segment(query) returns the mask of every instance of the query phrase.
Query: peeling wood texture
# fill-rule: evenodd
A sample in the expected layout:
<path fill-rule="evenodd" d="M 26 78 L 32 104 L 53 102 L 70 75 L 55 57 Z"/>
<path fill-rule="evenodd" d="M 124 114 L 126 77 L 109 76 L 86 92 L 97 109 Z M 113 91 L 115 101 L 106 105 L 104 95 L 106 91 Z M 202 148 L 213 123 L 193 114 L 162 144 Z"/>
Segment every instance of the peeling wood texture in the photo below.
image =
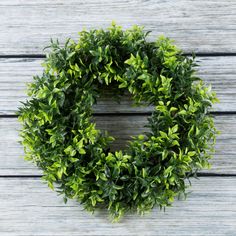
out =
<path fill-rule="evenodd" d="M 105 0 L 101 1 L 97 0 L 65 0 L 43 0 L 39 1 L 35 0 L 29 1 L 23 0 L 0 0 L 0 20 L 1 24 L 0 35 L 0 54 L 8 55 L 9 54 L 41 54 L 44 47 L 48 45 L 50 38 L 59 38 L 62 43 L 66 37 L 70 37 L 74 39 L 78 38 L 77 32 L 84 27 L 88 29 L 98 27 L 108 27 L 113 19 L 119 24 L 127 28 L 135 24 L 146 26 L 145 30 L 151 30 L 153 31 L 149 38 L 153 40 L 159 35 L 164 34 L 172 39 L 187 52 L 192 52 L 192 51 L 204 53 L 221 52 L 236 53 L 236 33 L 235 29 L 236 19 L 235 15 L 236 11 L 236 2 L 233 0 L 185 0 L 174 1 L 152 0 L 147 1 L 143 0 Z"/>
<path fill-rule="evenodd" d="M 0 114 L 15 114 L 17 108 L 21 105 L 20 101 L 25 101 L 27 97 L 26 94 L 26 83 L 31 82 L 34 75 L 40 75 L 44 69 L 41 67 L 42 59 L 23 58 L 0 58 Z M 221 102 L 214 105 L 213 111 L 236 111 L 236 102 L 235 98 L 236 94 L 236 56 L 230 57 L 220 56 L 222 57 L 198 57 L 197 61 L 199 65 L 198 69 L 198 75 L 208 84 L 212 84 L 212 88 L 216 93 Z M 118 104 L 109 97 L 104 96 L 98 101 L 98 105 L 94 109 L 96 113 L 119 113 L 148 112 L 152 111 L 152 107 L 131 107 L 131 102 L 128 96 L 122 99 L 120 104 Z"/>
<path fill-rule="evenodd" d="M 42 173 L 34 167 L 34 165 L 23 160 L 24 159 L 18 157 L 24 155 L 22 146 L 18 143 L 19 139 L 17 130 L 19 130 L 20 126 L 16 119 L 12 118 L 0 119 L 0 175 L 38 175 Z M 236 149 L 236 115 L 232 116 L 216 116 L 215 121 L 217 129 L 221 131 L 221 135 L 218 137 L 216 145 L 216 152 L 213 159 L 211 161 L 212 165 L 212 169 L 202 171 L 203 173 L 226 174 L 236 174 L 236 155 L 235 157 Z M 114 150 L 125 149 L 128 140 L 131 140 L 129 136 L 135 136 L 148 130 L 143 127 L 147 122 L 147 116 L 140 115 L 130 116 L 111 116 L 108 115 L 104 116 L 99 116 L 95 117 L 96 122 L 99 129 L 108 131 L 110 135 L 114 136 L 116 140 L 113 144 L 112 149 Z"/>
<path fill-rule="evenodd" d="M 46 0 L 0 0 L 0 160 L 0 236 L 24 236 L 37 235 L 41 236 L 92 235 L 121 235 L 204 236 L 208 235 L 221 236 L 232 236 L 236 234 L 236 80 L 236 0 L 181 0 L 177 1 L 169 0 L 102 0 L 56 0 L 52 1 Z M 199 62 L 198 75 L 217 92 L 220 103 L 214 105 L 216 127 L 221 131 L 221 135 L 217 137 L 216 152 L 212 161 L 212 170 L 202 170 L 200 180 L 192 180 L 191 193 L 186 201 L 175 201 L 174 206 L 166 209 L 165 213 L 155 209 L 149 214 L 143 217 L 132 214 L 125 216 L 120 223 L 111 224 L 107 218 L 107 212 L 100 211 L 91 216 L 77 202 L 70 200 L 66 206 L 63 202 L 62 197 L 51 191 L 39 178 L 42 173 L 34 165 L 23 160 L 23 149 L 19 142 L 18 130 L 20 126 L 14 115 L 21 102 L 27 99 L 25 91 L 27 82 L 31 82 L 33 75 L 42 73 L 41 61 L 44 54 L 43 48 L 49 44 L 50 38 L 59 38 L 62 44 L 69 36 L 77 41 L 79 32 L 84 26 L 88 29 L 100 27 L 108 27 L 113 19 L 125 29 L 135 24 L 146 26 L 145 30 L 152 30 L 147 40 L 155 40 L 157 36 L 163 34 L 175 40 L 176 44 L 189 54 L 193 51 L 197 54 L 197 61 Z M 136 135 L 145 131 L 144 126 L 147 122 L 145 113 L 153 111 L 151 107 L 131 107 L 130 97 L 124 96 L 119 104 L 113 102 L 107 94 L 103 94 L 94 108 L 97 127 L 102 130 L 106 129 L 117 139 L 111 148 L 116 149 L 124 148 L 131 135 Z"/>
<path fill-rule="evenodd" d="M 142 217 L 134 214 L 130 214 L 124 217 L 120 223 L 112 224 L 108 221 L 106 211 L 95 212 L 95 215 L 90 215 L 87 211 L 83 211 L 81 206 L 73 200 L 68 201 L 67 206 L 63 202 L 62 197 L 51 191 L 40 179 L 32 178 L 17 179 L 7 178 L 0 178 L 0 184 L 1 193 L 0 196 L 0 226 L 1 236 L 13 236 L 20 235 L 28 236 L 32 235 L 63 236 L 68 235 L 72 236 L 85 235 L 131 235 L 136 236 L 151 235 L 155 236 L 157 235 L 168 236 L 173 235 L 184 236 L 195 235 L 202 236 L 211 235 L 218 236 L 222 235 L 227 236 L 235 236 L 236 228 L 235 220 L 236 216 L 236 205 L 235 201 L 236 197 L 236 178 L 230 177 L 218 177 L 214 178 L 214 184 L 212 177 L 203 177 L 198 180 L 192 180 L 192 185 L 189 189 L 191 193 L 186 200 L 175 201 L 173 207 L 166 208 L 166 212 L 161 212 L 156 208 L 149 214 Z"/>

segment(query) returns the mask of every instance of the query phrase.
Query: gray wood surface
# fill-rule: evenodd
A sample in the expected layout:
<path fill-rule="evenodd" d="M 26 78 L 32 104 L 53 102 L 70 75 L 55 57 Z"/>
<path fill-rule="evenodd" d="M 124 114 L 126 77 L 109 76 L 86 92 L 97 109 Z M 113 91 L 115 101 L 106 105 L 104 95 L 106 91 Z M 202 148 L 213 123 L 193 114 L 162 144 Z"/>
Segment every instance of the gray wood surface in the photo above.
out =
<path fill-rule="evenodd" d="M 0 114 L 14 114 L 17 109 L 20 105 L 20 101 L 24 101 L 26 98 L 26 83 L 31 82 L 33 75 L 41 74 L 43 69 L 40 65 L 43 59 L 21 58 L 0 58 Z M 198 57 L 197 60 L 200 66 L 198 68 L 198 75 L 202 77 L 207 84 L 212 84 L 212 88 L 216 93 L 221 102 L 214 105 L 213 110 L 218 111 L 236 111 L 236 102 L 235 98 L 236 94 L 236 56 L 228 57 L 223 56 L 217 57 L 213 57 Z M 97 101 L 99 102 L 95 109 L 95 113 L 114 112 L 118 113 L 123 112 L 131 113 L 129 112 L 137 112 L 152 111 L 150 107 L 145 108 L 131 107 L 131 103 L 129 98 L 125 97 L 121 100 L 121 104 L 119 105 L 109 98 L 104 97 Z"/>
<path fill-rule="evenodd" d="M 0 119 L 0 175 L 38 175 L 42 173 L 39 170 L 35 168 L 33 164 L 27 162 L 20 158 L 23 154 L 23 149 L 17 141 L 19 141 L 18 133 L 17 131 L 20 127 L 20 126 L 16 119 L 10 118 Z M 216 145 L 216 152 L 213 159 L 211 161 L 213 169 L 201 171 L 204 173 L 227 174 L 236 174 L 236 132 L 236 115 L 230 116 L 224 115 L 222 116 L 216 116 L 215 121 L 217 128 L 221 131 L 221 135 L 218 137 Z M 113 150 L 125 149 L 128 140 L 130 140 L 130 136 L 141 134 L 145 131 L 144 125 L 147 123 L 146 116 L 134 115 L 136 116 L 101 116 L 95 117 L 98 129 L 106 130 L 117 139 L 112 146 Z"/>
<path fill-rule="evenodd" d="M 175 1 L 171 0 L 166 1 L 160 0 L 121 0 L 117 1 L 113 0 L 105 0 L 101 1 L 97 0 L 66 0 L 56 0 L 52 1 L 48 0 L 33 0 L 29 1 L 25 0 L 0 0 L 0 20 L 1 24 L 0 35 L 0 54 L 37 54 L 42 53 L 42 49 L 47 45 L 51 37 L 58 38 L 63 42 L 64 38 L 71 37 L 74 39 L 78 38 L 77 32 L 83 28 L 105 27 L 109 26 L 113 19 L 119 24 L 128 27 L 137 24 L 146 26 L 146 30 L 153 30 L 150 39 L 155 39 L 158 35 L 163 34 L 176 40 L 176 43 L 188 52 L 194 51 L 199 52 L 236 52 L 236 44 L 235 40 L 236 36 L 235 26 L 236 20 L 236 2 L 233 0 L 184 0 Z"/>
<path fill-rule="evenodd" d="M 97 235 L 137 235 L 168 236 L 172 235 L 185 236 L 195 235 L 202 236 L 231 236 L 235 235 L 236 229 L 235 218 L 236 220 L 236 178 L 230 177 L 203 177 L 198 180 L 192 180 L 192 186 L 188 191 L 192 191 L 187 200 L 183 200 L 175 201 L 174 206 L 166 209 L 166 212 L 161 212 L 156 208 L 149 214 L 142 217 L 137 215 L 132 214 L 126 215 L 120 223 L 111 224 L 107 218 L 107 213 L 104 211 L 96 212 L 93 216 L 82 210 L 81 206 L 73 200 L 68 201 L 67 205 L 63 204 L 62 197 L 53 192 L 38 178 L 26 178 L 22 179 L 14 178 L 0 178 L 0 187 L 1 191 L 0 196 L 0 228 L 1 236 L 25 236 L 36 235 L 59 236 Z"/>
<path fill-rule="evenodd" d="M 52 1 L 48 0 L 0 0 L 0 204 L 0 236 L 25 236 L 38 235 L 42 236 L 105 235 L 202 236 L 232 236 L 236 235 L 236 101 L 236 0 L 230 0 L 117 0 L 56 0 Z M 70 200 L 66 206 L 63 202 L 62 197 L 51 191 L 37 176 L 42 174 L 34 165 L 23 160 L 23 149 L 19 144 L 18 130 L 20 126 L 16 118 L 12 117 L 22 101 L 26 100 L 25 83 L 32 81 L 32 76 L 42 72 L 40 55 L 44 54 L 43 48 L 49 44 L 50 38 L 58 38 L 62 44 L 67 37 L 78 39 L 78 33 L 84 26 L 88 29 L 109 26 L 112 20 L 127 28 L 134 24 L 143 25 L 146 30 L 153 30 L 147 40 L 155 40 L 157 36 L 163 34 L 171 38 L 187 53 L 194 51 L 199 55 L 198 59 L 200 65 L 198 73 L 207 83 L 211 83 L 221 102 L 213 107 L 212 111 L 221 112 L 215 118 L 216 126 L 221 132 L 216 144 L 216 152 L 212 161 L 212 170 L 203 170 L 205 176 L 192 181 L 193 186 L 188 190 L 192 192 L 187 200 L 175 201 L 173 208 L 167 208 L 165 213 L 155 208 L 150 214 L 142 217 L 129 213 L 119 224 L 111 224 L 107 218 L 107 213 L 103 211 L 97 212 L 92 216 L 82 209 L 80 205 L 74 201 Z M 131 107 L 130 97 L 124 96 L 119 106 L 103 95 L 94 109 L 96 113 L 106 113 L 106 115 L 95 117 L 98 128 L 105 129 L 117 138 L 112 148 L 117 149 L 124 148 L 130 135 L 135 135 L 145 131 L 143 127 L 146 122 L 146 116 L 140 113 L 152 111 L 150 107 Z M 132 115 L 123 115 L 118 113 L 137 113 Z M 109 115 L 108 113 L 117 113 L 116 115 Z"/>

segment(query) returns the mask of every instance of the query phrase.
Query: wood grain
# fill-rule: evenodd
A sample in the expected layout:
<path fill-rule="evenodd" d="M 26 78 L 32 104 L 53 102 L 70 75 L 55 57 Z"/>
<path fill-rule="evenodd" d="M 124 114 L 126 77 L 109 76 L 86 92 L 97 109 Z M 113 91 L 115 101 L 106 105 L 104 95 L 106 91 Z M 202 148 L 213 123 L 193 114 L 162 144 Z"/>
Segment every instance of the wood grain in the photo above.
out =
<path fill-rule="evenodd" d="M 150 40 L 154 40 L 158 35 L 163 34 L 175 40 L 177 44 L 187 52 L 191 51 L 209 53 L 216 52 L 236 52 L 236 2 L 233 0 L 183 0 L 175 1 L 169 0 L 165 1 L 159 0 L 105 0 L 101 1 L 97 0 L 89 0 L 85 1 L 79 0 L 56 0 L 52 1 L 48 0 L 33 0 L 29 1 L 25 0 L 0 0 L 0 20 L 1 24 L 0 33 L 0 54 L 5 55 L 10 54 L 14 55 L 21 54 L 41 54 L 44 47 L 49 44 L 50 38 L 59 38 L 62 43 L 66 37 L 70 37 L 74 39 L 78 38 L 77 32 L 84 27 L 88 29 L 92 28 L 109 26 L 112 20 L 114 20 L 125 28 L 129 27 L 135 24 L 146 26 L 145 30 L 151 30 L 154 32 L 149 36 Z"/>
<path fill-rule="evenodd" d="M 92 235 L 140 235 L 185 236 L 203 236 L 207 235 L 222 236 L 231 236 L 235 234 L 236 230 L 236 205 L 235 201 L 236 197 L 236 178 L 230 177 L 203 177 L 198 180 L 192 180 L 192 186 L 188 191 L 192 191 L 187 200 L 176 200 L 173 207 L 166 209 L 166 212 L 161 212 L 156 208 L 149 214 L 142 217 L 135 214 L 127 214 L 120 223 L 112 224 L 108 221 L 106 211 L 99 211 L 92 215 L 83 210 L 79 204 L 71 200 L 65 205 L 60 197 L 56 193 L 51 191 L 39 178 L 23 178 L 25 179 L 3 178 L 0 179 L 0 213 L 0 232 L 1 236 L 27 236 L 32 235 L 39 236 Z"/>
<path fill-rule="evenodd" d="M 9 175 L 38 175 L 42 173 L 34 167 L 34 165 L 23 160 L 23 149 L 18 142 L 19 138 L 17 130 L 19 130 L 20 126 L 16 119 L 10 118 L 0 119 L 0 176 Z M 222 116 L 216 116 L 215 121 L 217 128 L 221 131 L 221 135 L 218 137 L 216 145 L 216 152 L 213 159 L 211 161 L 213 169 L 201 171 L 204 173 L 219 174 L 236 174 L 235 165 L 236 167 L 236 115 L 228 116 L 227 114 Z M 112 146 L 113 150 L 125 149 L 128 140 L 130 140 L 130 136 L 138 135 L 145 131 L 144 125 L 147 123 L 146 116 L 134 115 L 136 116 L 116 116 L 101 116 L 95 117 L 98 129 L 106 130 L 117 139 Z"/>
<path fill-rule="evenodd" d="M 30 0 L 0 0 L 0 163 L 0 236 L 28 236 L 103 235 L 204 236 L 234 236 L 236 229 L 236 127 L 236 0 L 230 0 L 116 0 L 66 0 Z M 111 224 L 107 218 L 107 211 L 100 211 L 91 216 L 77 202 L 70 200 L 66 206 L 63 202 L 62 197 L 51 191 L 37 176 L 43 174 L 34 165 L 23 160 L 23 147 L 18 143 L 19 139 L 18 130 L 20 126 L 16 118 L 10 118 L 4 117 L 14 115 L 21 102 L 27 99 L 25 91 L 26 87 L 25 83 L 32 81 L 32 76 L 41 73 L 42 69 L 39 64 L 43 61 L 39 57 L 44 53 L 43 48 L 49 44 L 50 38 L 59 39 L 62 44 L 69 36 L 77 41 L 79 32 L 84 26 L 88 29 L 109 26 L 113 19 L 126 29 L 135 24 L 146 26 L 144 30 L 152 30 L 147 40 L 155 40 L 161 33 L 171 38 L 187 53 L 194 51 L 201 57 L 196 57 L 200 65 L 198 73 L 207 83 L 211 83 L 221 102 L 213 107 L 212 111 L 223 112 L 229 112 L 229 114 L 215 116 L 216 127 L 221 131 L 216 144 L 216 152 L 212 161 L 212 169 L 201 171 L 207 175 L 226 175 L 222 176 L 202 177 L 198 180 L 192 180 L 191 194 L 187 200 L 175 201 L 173 208 L 168 208 L 165 213 L 155 209 L 148 215 L 141 217 L 129 213 L 119 224 Z M 131 135 L 136 135 L 145 131 L 146 117 L 140 113 L 151 112 L 153 107 L 131 107 L 130 97 L 124 96 L 118 106 L 109 96 L 103 95 L 94 108 L 95 113 L 106 113 L 95 117 L 98 128 L 105 129 L 117 139 L 111 148 L 116 149 L 124 148 Z M 133 113 L 120 116 L 119 113 Z M 108 113 L 118 113 L 112 115 Z"/>
<path fill-rule="evenodd" d="M 43 59 L 21 58 L 0 58 L 0 115 L 8 114 L 14 114 L 20 105 L 20 101 L 25 101 L 27 97 L 26 94 L 26 83 L 31 82 L 33 75 L 40 74 L 42 73 L 42 68 L 40 65 Z M 212 84 L 213 89 L 217 94 L 220 100 L 220 103 L 214 105 L 213 110 L 216 111 L 236 111 L 236 103 L 235 99 L 236 93 L 236 56 L 230 57 L 221 56 L 219 57 L 198 57 L 197 61 L 199 64 L 198 73 L 204 80 L 208 84 Z M 120 104 L 118 104 L 108 97 L 105 96 L 98 100 L 98 105 L 94 108 L 96 113 L 119 113 L 126 112 L 124 113 L 141 112 L 152 111 L 152 107 L 132 107 L 131 102 L 129 97 L 123 97 Z"/>

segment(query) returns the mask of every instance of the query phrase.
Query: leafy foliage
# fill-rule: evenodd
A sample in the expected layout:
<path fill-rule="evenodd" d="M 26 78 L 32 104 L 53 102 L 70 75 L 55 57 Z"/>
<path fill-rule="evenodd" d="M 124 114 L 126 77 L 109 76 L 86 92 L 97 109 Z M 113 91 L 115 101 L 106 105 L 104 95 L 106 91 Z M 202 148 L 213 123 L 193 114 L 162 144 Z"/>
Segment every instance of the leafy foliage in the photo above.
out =
<path fill-rule="evenodd" d="M 75 198 L 84 205 L 86 209 L 93 211 L 95 208 L 106 207 L 114 220 L 118 220 L 126 211 L 134 210 L 142 214 L 155 206 L 164 207 L 170 205 L 177 194 L 185 193 L 186 186 L 185 180 L 202 168 L 208 167 L 217 132 L 214 126 L 213 118 L 209 115 L 208 110 L 217 99 L 214 92 L 201 81 L 195 74 L 196 64 L 193 57 L 186 57 L 168 38 L 160 37 L 156 42 L 148 42 L 143 28 L 136 26 L 125 31 L 119 26 L 112 24 L 111 28 L 79 32 L 80 37 L 77 43 L 69 39 L 62 48 L 57 41 L 51 43 L 51 49 L 43 64 L 44 68 L 43 75 L 34 77 L 34 81 L 29 85 L 28 94 L 31 98 L 19 109 L 18 114 L 23 126 L 21 132 L 22 142 L 24 146 L 26 159 L 32 161 L 43 170 L 43 178 L 53 190 L 55 185 L 58 192 L 64 194 L 65 198 Z M 123 94 L 126 90 L 132 94 L 133 101 L 139 105 L 144 103 L 154 105 L 154 110 L 147 122 L 151 131 L 133 138 L 126 151 L 109 152 L 109 145 L 115 139 L 95 128 L 96 124 L 91 121 L 94 106 L 104 86 L 113 91 L 114 96 Z"/>

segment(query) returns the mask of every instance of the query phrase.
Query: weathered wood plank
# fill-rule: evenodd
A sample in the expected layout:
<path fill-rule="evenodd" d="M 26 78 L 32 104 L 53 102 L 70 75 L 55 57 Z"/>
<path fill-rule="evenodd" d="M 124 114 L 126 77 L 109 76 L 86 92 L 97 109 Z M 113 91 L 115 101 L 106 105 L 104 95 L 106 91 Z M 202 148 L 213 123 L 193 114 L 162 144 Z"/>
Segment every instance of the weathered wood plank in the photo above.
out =
<path fill-rule="evenodd" d="M 20 126 L 16 119 L 10 118 L 0 118 L 0 175 L 37 175 L 42 173 L 34 167 L 34 165 L 23 160 L 20 156 L 23 156 L 23 149 L 17 141 L 19 139 L 17 131 L 20 127 Z M 221 135 L 217 138 L 216 151 L 214 157 L 211 161 L 212 165 L 212 169 L 202 171 L 205 173 L 228 174 L 236 174 L 235 165 L 236 167 L 236 115 L 229 116 L 225 115 L 226 116 L 216 116 L 215 121 L 217 128 L 221 131 Z M 138 135 L 145 131 L 144 125 L 147 123 L 146 116 L 136 115 L 138 116 L 101 116 L 95 117 L 97 123 L 97 127 L 107 131 L 117 139 L 112 146 L 113 150 L 125 149 L 128 140 L 130 140 L 130 136 Z"/>
<path fill-rule="evenodd" d="M 42 59 L 22 58 L 8 59 L 0 58 L 0 115 L 7 114 L 14 114 L 20 104 L 20 101 L 24 101 L 27 97 L 25 91 L 26 87 L 26 83 L 32 81 L 32 75 L 39 74 L 43 71 L 41 65 Z M 236 111 L 236 103 L 235 99 L 236 93 L 236 56 L 228 57 L 220 56 L 222 57 L 198 57 L 197 60 L 200 64 L 198 73 L 207 83 L 211 83 L 213 88 L 216 92 L 221 102 L 214 105 L 214 111 Z M 131 103 L 129 97 L 123 97 L 119 105 L 110 98 L 103 97 L 98 102 L 98 104 L 95 108 L 95 112 L 99 113 L 114 112 L 120 113 L 121 112 L 137 112 L 152 111 L 150 107 L 145 108 L 131 107 Z"/>
<path fill-rule="evenodd" d="M 77 32 L 84 28 L 105 27 L 109 26 L 112 20 L 116 20 L 118 24 L 122 25 L 126 28 L 136 24 L 142 25 L 146 26 L 146 30 L 153 30 L 150 39 L 155 39 L 158 35 L 163 34 L 176 40 L 176 43 L 186 51 L 207 52 L 236 52 L 236 44 L 235 40 L 236 36 L 235 26 L 236 20 L 236 2 L 233 0 L 188 0 L 172 1 L 152 0 L 148 1 L 142 0 L 129 0 L 123 1 L 107 0 L 103 1 L 95 0 L 80 1 L 70 0 L 56 0 L 52 1 L 48 0 L 40 1 L 35 0 L 31 1 L 23 0 L 2 0 L 0 3 L 0 20 L 1 24 L 0 35 L 0 54 L 37 54 L 42 53 L 42 49 L 49 43 L 50 38 L 58 38 L 63 41 L 66 37 L 78 38 Z"/>
<path fill-rule="evenodd" d="M 203 177 L 198 180 L 193 180 L 191 190 L 192 192 L 186 200 L 176 200 L 172 208 L 167 208 L 165 213 L 155 209 L 149 214 L 142 217 L 134 214 L 129 214 L 123 218 L 121 223 L 111 224 L 107 218 L 107 214 L 105 210 L 98 212 L 92 215 L 82 210 L 82 207 L 76 202 L 71 200 L 65 205 L 60 197 L 53 192 L 37 178 L 35 179 L 29 178 L 22 179 L 0 178 L 0 213 L 0 232 L 1 236 L 14 236 L 45 235 L 49 236 L 70 235 L 158 235 L 168 236 L 170 235 L 177 236 L 203 236 L 207 235 L 222 236 L 231 236 L 235 234 L 236 230 L 236 205 L 235 201 L 236 197 L 236 177 L 223 177 L 219 178 Z"/>

